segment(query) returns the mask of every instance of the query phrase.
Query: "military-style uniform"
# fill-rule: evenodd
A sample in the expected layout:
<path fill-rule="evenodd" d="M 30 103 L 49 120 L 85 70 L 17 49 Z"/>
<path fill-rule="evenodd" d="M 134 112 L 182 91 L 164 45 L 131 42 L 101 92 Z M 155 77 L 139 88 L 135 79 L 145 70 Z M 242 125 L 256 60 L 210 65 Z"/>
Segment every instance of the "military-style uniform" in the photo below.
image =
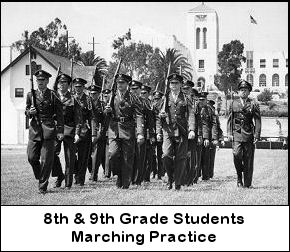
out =
<path fill-rule="evenodd" d="M 230 113 L 228 118 L 227 127 L 228 136 L 233 136 L 233 151 L 234 163 L 236 170 L 237 174 L 238 186 L 250 187 L 252 183 L 253 169 L 254 156 L 255 146 L 253 141 L 260 138 L 261 130 L 261 118 L 260 113 L 259 104 L 253 100 L 249 98 L 242 100 L 242 97 L 233 101 L 230 106 Z M 238 85 L 238 89 L 248 88 L 251 92 L 252 88 L 251 84 L 246 81 L 242 80 Z"/>
<path fill-rule="evenodd" d="M 97 142 L 93 144 L 92 149 L 93 149 L 92 158 L 92 172 L 91 176 L 93 181 L 97 181 L 98 179 L 99 166 L 102 164 L 103 169 L 105 172 L 105 159 L 106 139 L 106 135 L 103 129 L 104 125 L 103 126 L 104 118 L 103 111 L 104 105 L 100 98 L 96 99 L 98 100 L 92 100 L 92 137 L 98 137 L 98 138 Z M 101 87 L 93 86 L 92 87 L 90 91 L 93 92 L 99 92 L 101 91 Z"/>
<path fill-rule="evenodd" d="M 213 111 L 212 110 L 208 104 L 205 104 L 201 106 L 200 116 L 201 118 L 202 129 L 202 133 L 203 141 L 207 139 L 208 141 L 209 139 L 209 146 L 205 147 L 204 145 L 202 146 L 201 159 L 201 166 L 202 180 L 209 180 L 210 178 L 210 150 L 211 142 L 215 140 L 217 140 L 217 129 L 216 118 Z M 204 97 L 206 97 L 208 92 L 204 92 Z"/>
<path fill-rule="evenodd" d="M 155 130 L 154 113 L 151 107 L 151 103 L 149 99 L 142 98 L 143 104 L 144 126 L 144 130 L 143 134 L 145 138 L 145 142 L 143 144 L 144 147 L 139 149 L 140 153 L 140 159 L 142 163 L 141 166 L 143 169 L 140 174 L 141 176 L 140 181 L 150 182 L 150 175 L 152 170 L 153 162 L 153 155 L 154 149 L 151 142 L 151 139 L 155 138 Z M 146 85 L 141 86 L 141 94 L 143 90 L 149 93 L 151 89 L 152 88 Z"/>
<path fill-rule="evenodd" d="M 55 150 L 54 162 L 52 172 L 52 177 L 57 177 L 55 187 L 60 187 L 64 178 L 65 180 L 65 187 L 69 188 L 72 186 L 76 152 L 76 148 L 74 142 L 75 134 L 79 134 L 80 127 L 79 126 L 79 120 L 80 122 L 79 113 L 74 98 L 68 90 L 65 94 L 58 92 L 56 94 L 60 101 L 62 105 L 63 112 L 64 118 L 64 137 L 62 141 L 59 140 L 56 141 Z M 65 165 L 65 176 L 63 173 L 61 163 L 59 157 L 62 142 L 64 147 Z M 71 82 L 71 77 L 65 74 L 62 74 L 57 77 L 57 82 L 64 81 Z"/>
<path fill-rule="evenodd" d="M 138 98 L 127 90 L 122 96 L 117 89 L 111 115 L 112 115 L 109 125 L 108 131 L 109 147 L 109 164 L 114 175 L 118 175 L 117 183 L 117 187 L 125 189 L 129 188 L 132 174 L 135 148 L 135 117 L 137 121 L 137 134 L 143 135 L 143 125 L 142 104 Z M 127 82 L 128 83 L 132 80 L 130 76 L 122 74 L 118 74 L 116 78 Z"/>
<path fill-rule="evenodd" d="M 62 106 L 60 101 L 52 90 L 47 88 L 43 93 L 39 90 L 35 90 L 36 100 L 35 106 L 38 112 L 38 116 L 32 115 L 30 113 L 30 109 L 32 105 L 32 95 L 30 91 L 27 95 L 25 114 L 30 118 L 32 118 L 29 129 L 29 139 L 27 149 L 28 160 L 33 169 L 34 175 L 37 180 L 39 180 L 39 189 L 42 194 L 47 190 L 48 183 L 54 160 L 55 143 L 56 133 L 64 133 L 64 119 L 62 110 Z M 48 78 L 52 76 L 44 70 L 40 70 L 35 73 L 36 78 Z M 36 121 L 37 116 L 40 119 L 40 125 Z"/>
<path fill-rule="evenodd" d="M 165 174 L 165 169 L 162 162 L 162 147 L 163 141 L 157 142 L 159 141 L 156 141 L 155 146 L 155 151 L 153 155 L 153 173 L 155 169 L 158 177 L 158 179 L 161 179 Z M 161 103 L 163 94 L 162 92 L 155 90 L 157 91 L 153 92 L 154 98 L 152 102 L 152 106 L 154 115 L 155 137 L 156 139 L 156 123 L 157 117 L 161 107 Z M 155 165 L 156 167 L 156 168 L 154 167 Z"/>
<path fill-rule="evenodd" d="M 182 184 L 185 185 L 191 185 L 195 176 L 196 157 L 197 141 L 197 137 L 193 138 L 195 139 L 188 139 L 188 145 L 187 160 L 184 175 L 182 180 Z M 193 118 L 193 124 L 195 129 L 194 131 L 196 136 L 197 136 L 197 132 L 196 121 L 197 120 L 196 115 L 196 104 L 197 104 L 195 95 L 196 96 L 198 92 L 194 87 L 194 83 L 188 80 L 184 83 L 183 88 L 184 92 L 187 92 L 186 97 L 187 95 L 188 100 L 191 104 L 193 113 L 194 113 Z"/>
<path fill-rule="evenodd" d="M 178 191 L 180 189 L 182 182 L 183 174 L 185 169 L 187 156 L 188 140 L 188 130 L 195 130 L 192 126 L 193 122 L 193 118 L 192 107 L 190 102 L 181 90 L 175 100 L 171 91 L 168 95 L 169 100 L 168 105 L 167 118 L 162 118 L 159 113 L 156 124 L 157 126 L 157 135 L 163 135 L 163 164 L 166 169 L 168 177 L 168 188 L 171 189 L 173 181 L 175 181 L 175 187 Z M 168 81 L 178 80 L 181 84 L 184 78 L 177 74 L 173 74 L 168 77 Z M 165 101 L 165 97 L 163 97 L 161 107 Z"/>
<path fill-rule="evenodd" d="M 77 152 L 77 160 L 75 170 L 75 182 L 81 186 L 83 186 L 85 181 L 85 177 L 88 166 L 88 160 L 90 155 L 91 141 L 91 126 L 92 108 L 92 104 L 90 99 L 88 95 L 83 92 L 80 97 L 76 93 L 74 96 L 77 105 L 80 113 L 80 129 L 79 131 L 80 141 L 76 142 Z M 74 86 L 79 85 L 84 85 L 88 82 L 81 78 L 75 78 L 73 81 Z"/>
<path fill-rule="evenodd" d="M 215 118 L 217 130 L 217 140 L 220 141 L 218 142 L 223 141 L 223 132 L 220 126 L 220 124 L 219 117 L 217 112 L 215 112 L 215 108 L 214 106 L 215 102 L 213 100 L 209 100 L 209 106 L 212 110 L 213 115 Z M 209 178 L 213 178 L 214 172 L 214 167 L 216 151 L 216 145 L 212 142 L 210 143 L 209 158 Z"/>

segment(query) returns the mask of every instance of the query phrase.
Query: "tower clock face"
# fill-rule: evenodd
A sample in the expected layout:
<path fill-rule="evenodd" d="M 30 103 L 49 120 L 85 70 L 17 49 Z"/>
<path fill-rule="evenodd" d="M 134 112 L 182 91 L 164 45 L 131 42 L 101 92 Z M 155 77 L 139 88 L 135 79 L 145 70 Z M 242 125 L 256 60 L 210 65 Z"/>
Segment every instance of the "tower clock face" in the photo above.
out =
<path fill-rule="evenodd" d="M 207 15 L 196 15 L 195 18 L 196 21 L 202 22 L 207 20 Z"/>

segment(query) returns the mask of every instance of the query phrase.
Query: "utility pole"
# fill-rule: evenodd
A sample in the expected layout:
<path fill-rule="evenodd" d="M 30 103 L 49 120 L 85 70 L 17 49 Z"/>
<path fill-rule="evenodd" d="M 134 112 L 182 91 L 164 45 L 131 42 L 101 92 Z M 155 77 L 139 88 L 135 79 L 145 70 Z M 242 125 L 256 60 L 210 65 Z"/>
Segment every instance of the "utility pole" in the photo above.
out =
<path fill-rule="evenodd" d="M 9 46 L 10 50 L 10 64 L 12 61 L 12 45 L 8 46 L 1 46 L 1 48 L 8 48 Z"/>
<path fill-rule="evenodd" d="M 95 51 L 94 47 L 95 49 L 94 45 L 97 44 L 101 44 L 99 43 L 95 43 L 94 40 L 94 36 L 93 38 L 93 42 L 92 43 L 90 42 L 87 44 L 92 44 L 93 46 L 93 55 L 95 55 L 94 51 L 95 53 Z"/>
<path fill-rule="evenodd" d="M 69 38 L 75 38 L 73 37 L 69 37 L 68 33 L 68 29 L 67 32 L 67 57 L 69 57 Z"/>

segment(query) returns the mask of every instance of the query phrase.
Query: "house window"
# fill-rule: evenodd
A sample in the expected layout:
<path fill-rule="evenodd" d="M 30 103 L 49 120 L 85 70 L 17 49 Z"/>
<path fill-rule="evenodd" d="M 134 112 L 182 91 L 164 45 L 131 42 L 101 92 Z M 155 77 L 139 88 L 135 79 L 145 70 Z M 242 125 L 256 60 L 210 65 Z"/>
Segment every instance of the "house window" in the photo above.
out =
<path fill-rule="evenodd" d="M 247 80 L 253 87 L 253 75 L 252 74 L 248 74 L 247 76 Z"/>
<path fill-rule="evenodd" d="M 266 59 L 260 59 L 260 68 L 265 68 L 266 66 Z"/>
<path fill-rule="evenodd" d="M 36 53 L 32 51 L 31 54 L 31 59 L 36 59 Z"/>
<path fill-rule="evenodd" d="M 279 86 L 279 75 L 278 74 L 274 74 L 272 77 L 272 86 L 274 87 L 275 86 Z"/>
<path fill-rule="evenodd" d="M 204 60 L 199 60 L 199 67 L 200 69 L 204 69 Z"/>
<path fill-rule="evenodd" d="M 273 59 L 273 68 L 278 68 L 279 66 L 279 59 Z"/>
<path fill-rule="evenodd" d="M 24 88 L 15 88 L 15 97 L 24 97 Z"/>
<path fill-rule="evenodd" d="M 25 71 L 26 75 L 30 75 L 30 66 L 28 65 L 25 66 Z"/>
<path fill-rule="evenodd" d="M 196 49 L 200 49 L 200 28 L 197 28 L 196 31 Z"/>
<path fill-rule="evenodd" d="M 206 40 L 207 28 L 203 28 L 203 48 L 206 49 L 207 49 L 207 41 Z"/>
<path fill-rule="evenodd" d="M 265 87 L 266 85 L 266 75 L 265 74 L 261 74 L 259 78 L 259 86 L 261 87 Z"/>
<path fill-rule="evenodd" d="M 288 74 L 286 74 L 285 77 L 285 86 L 288 86 Z"/>

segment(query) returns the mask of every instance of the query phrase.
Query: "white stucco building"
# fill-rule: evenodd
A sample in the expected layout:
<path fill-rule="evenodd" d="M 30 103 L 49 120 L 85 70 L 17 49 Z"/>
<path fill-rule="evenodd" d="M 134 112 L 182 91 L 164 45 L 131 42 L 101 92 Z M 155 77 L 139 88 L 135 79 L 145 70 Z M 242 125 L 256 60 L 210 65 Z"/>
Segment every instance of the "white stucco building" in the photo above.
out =
<path fill-rule="evenodd" d="M 28 130 L 29 122 L 24 113 L 26 104 L 26 94 L 31 90 L 30 79 L 29 54 L 28 49 L 22 53 L 5 68 L 1 72 L 1 144 L 26 144 L 28 141 Z M 70 75 L 71 63 L 69 59 L 61 57 L 35 47 L 32 47 L 32 64 L 36 65 L 38 69 L 42 69 L 52 74 L 49 82 L 48 87 L 52 89 L 54 80 L 55 80 L 58 66 L 61 62 L 61 70 L 62 72 Z M 74 77 L 78 76 L 85 79 L 90 83 L 95 69 L 95 67 L 85 67 L 77 65 L 74 65 Z M 37 89 L 35 76 L 34 78 L 34 88 Z"/>
<path fill-rule="evenodd" d="M 255 51 L 246 51 L 246 61 L 243 65 L 243 71 L 242 78 L 250 82 L 253 86 L 253 90 L 259 89 L 261 92 L 265 89 L 269 89 L 274 92 L 285 93 L 288 89 L 288 52 L 284 51 L 261 52 Z"/>

